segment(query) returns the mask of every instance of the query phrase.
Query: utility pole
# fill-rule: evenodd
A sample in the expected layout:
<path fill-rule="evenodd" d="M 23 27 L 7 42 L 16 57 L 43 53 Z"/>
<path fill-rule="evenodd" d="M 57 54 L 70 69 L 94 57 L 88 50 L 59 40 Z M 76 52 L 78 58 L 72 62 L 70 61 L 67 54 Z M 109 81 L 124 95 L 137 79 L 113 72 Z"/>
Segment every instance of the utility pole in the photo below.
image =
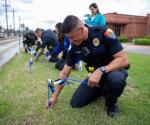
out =
<path fill-rule="evenodd" d="M 14 9 L 13 10 L 13 20 L 14 30 L 14 34 L 15 32 L 15 20 Z"/>
<path fill-rule="evenodd" d="M 7 5 L 7 0 L 5 0 L 5 4 L 3 5 L 5 8 L 6 16 L 6 20 L 7 32 L 7 37 L 8 35 L 8 18 L 7 11 L 7 7 L 11 7 Z"/>
<path fill-rule="evenodd" d="M 21 35 L 20 32 L 21 34 L 20 29 L 20 25 L 21 17 L 19 15 L 19 35 Z"/>

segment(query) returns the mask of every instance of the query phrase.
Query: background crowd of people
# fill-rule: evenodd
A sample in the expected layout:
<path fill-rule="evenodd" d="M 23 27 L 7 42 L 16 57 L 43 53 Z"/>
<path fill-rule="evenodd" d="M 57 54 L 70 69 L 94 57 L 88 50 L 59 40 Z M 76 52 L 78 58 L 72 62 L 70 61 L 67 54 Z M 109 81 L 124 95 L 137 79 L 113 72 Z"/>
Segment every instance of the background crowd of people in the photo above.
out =
<path fill-rule="evenodd" d="M 34 59 L 36 60 L 34 61 L 38 61 L 39 57 L 47 52 L 48 52 L 48 61 L 52 62 L 56 62 L 56 63 L 55 67 L 61 71 L 65 63 L 66 56 L 68 51 L 71 47 L 71 45 L 68 37 L 66 37 L 64 33 L 62 31 L 62 22 L 58 22 L 55 26 L 55 29 L 52 31 L 51 29 L 45 30 L 41 28 L 37 28 L 35 31 L 31 30 L 26 30 L 28 31 L 24 34 L 23 35 L 23 41 L 24 49 L 26 53 L 29 53 L 34 50 L 34 55 L 36 55 Z M 105 26 L 106 24 L 106 20 L 104 16 L 104 15 L 99 12 L 99 9 L 96 3 L 92 3 L 89 7 L 89 9 L 91 12 L 91 14 L 88 14 L 84 16 L 86 17 L 83 21 L 85 25 L 94 26 Z M 75 63 L 74 69 L 82 69 L 82 63 L 79 57 L 76 60 L 76 65 Z"/>

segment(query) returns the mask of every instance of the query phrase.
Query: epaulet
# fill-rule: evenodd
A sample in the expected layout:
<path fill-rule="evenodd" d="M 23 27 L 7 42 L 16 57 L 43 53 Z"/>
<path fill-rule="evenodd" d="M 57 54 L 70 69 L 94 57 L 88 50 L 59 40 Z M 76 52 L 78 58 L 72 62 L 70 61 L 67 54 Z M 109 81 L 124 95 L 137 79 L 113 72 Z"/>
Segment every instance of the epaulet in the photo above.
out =
<path fill-rule="evenodd" d="M 96 26 L 94 27 L 95 31 L 99 30 L 103 31 L 107 29 L 107 27 L 103 26 Z"/>
<path fill-rule="evenodd" d="M 106 27 L 99 26 L 95 26 L 97 27 L 94 27 L 94 31 L 100 34 L 101 38 L 106 30 Z"/>

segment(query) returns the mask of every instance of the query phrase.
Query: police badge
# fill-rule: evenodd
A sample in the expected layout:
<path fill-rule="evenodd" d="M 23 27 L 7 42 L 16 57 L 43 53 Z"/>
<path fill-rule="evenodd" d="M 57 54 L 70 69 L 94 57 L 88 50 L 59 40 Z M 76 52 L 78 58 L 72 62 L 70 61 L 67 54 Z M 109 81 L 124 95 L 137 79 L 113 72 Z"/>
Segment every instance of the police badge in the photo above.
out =
<path fill-rule="evenodd" d="M 93 42 L 94 46 L 97 46 L 95 47 L 99 46 L 100 42 L 98 38 L 93 38 Z"/>

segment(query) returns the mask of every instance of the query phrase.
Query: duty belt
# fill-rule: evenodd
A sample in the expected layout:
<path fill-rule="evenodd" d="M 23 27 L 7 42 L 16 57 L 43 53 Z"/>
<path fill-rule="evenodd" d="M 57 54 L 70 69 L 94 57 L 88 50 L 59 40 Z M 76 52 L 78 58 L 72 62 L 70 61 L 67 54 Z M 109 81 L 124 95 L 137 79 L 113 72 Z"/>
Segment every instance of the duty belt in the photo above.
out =
<path fill-rule="evenodd" d="M 87 65 L 85 65 L 86 69 L 88 73 L 93 73 L 96 68 L 96 67 L 91 66 Z"/>

